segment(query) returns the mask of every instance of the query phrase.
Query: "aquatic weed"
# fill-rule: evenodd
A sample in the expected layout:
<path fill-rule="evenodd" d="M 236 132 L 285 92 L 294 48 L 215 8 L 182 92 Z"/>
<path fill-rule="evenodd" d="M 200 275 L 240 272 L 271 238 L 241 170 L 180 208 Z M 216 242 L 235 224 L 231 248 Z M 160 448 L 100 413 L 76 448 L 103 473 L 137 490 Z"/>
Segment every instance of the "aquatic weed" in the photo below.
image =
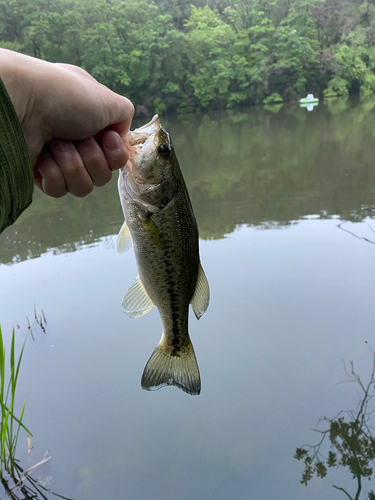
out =
<path fill-rule="evenodd" d="M 1 410 L 0 433 L 0 474 L 3 479 L 5 470 L 10 476 L 14 477 L 15 473 L 15 454 L 21 426 L 31 437 L 31 432 L 26 428 L 22 422 L 24 414 L 26 401 L 24 401 L 21 412 L 19 419 L 14 415 L 16 390 L 20 367 L 24 350 L 26 338 L 23 345 L 17 360 L 15 353 L 15 333 L 14 328 L 12 332 L 10 356 L 10 369 L 9 380 L 7 384 L 5 383 L 6 371 L 6 354 L 1 326 L 0 327 L 0 400 Z"/>

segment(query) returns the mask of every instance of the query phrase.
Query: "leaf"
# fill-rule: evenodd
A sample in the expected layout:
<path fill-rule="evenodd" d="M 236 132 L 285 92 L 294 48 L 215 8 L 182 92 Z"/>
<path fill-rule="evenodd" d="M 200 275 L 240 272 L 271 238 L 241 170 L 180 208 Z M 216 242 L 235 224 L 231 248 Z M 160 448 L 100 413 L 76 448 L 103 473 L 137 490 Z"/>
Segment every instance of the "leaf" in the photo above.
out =
<path fill-rule="evenodd" d="M 329 453 L 327 463 L 328 467 L 335 467 L 337 464 L 337 457 L 335 453 L 331 451 L 329 451 Z"/>
<path fill-rule="evenodd" d="M 298 460 L 302 460 L 308 452 L 306 449 L 301 448 L 297 448 L 295 453 L 294 458 Z"/>
<path fill-rule="evenodd" d="M 327 469 L 323 462 L 321 461 L 317 461 L 315 464 L 315 470 L 317 477 L 323 478 L 326 477 L 327 473 Z"/>

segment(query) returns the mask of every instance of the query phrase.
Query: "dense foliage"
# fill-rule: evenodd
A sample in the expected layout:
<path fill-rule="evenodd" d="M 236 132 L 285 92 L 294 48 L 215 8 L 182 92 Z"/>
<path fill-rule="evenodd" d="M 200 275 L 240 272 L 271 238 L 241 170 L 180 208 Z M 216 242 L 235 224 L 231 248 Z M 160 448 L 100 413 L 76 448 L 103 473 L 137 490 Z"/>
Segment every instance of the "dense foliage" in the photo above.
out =
<path fill-rule="evenodd" d="M 0 0 L 0 46 L 16 50 L 52 61 L 68 62 L 83 67 L 101 82 L 118 92 L 128 96 L 137 105 L 147 106 L 149 112 L 186 111 L 228 107 L 258 103 L 268 98 L 268 102 L 292 99 L 303 96 L 308 92 L 342 95 L 349 93 L 372 94 L 375 90 L 375 1 L 348 0 L 100 0 Z"/>

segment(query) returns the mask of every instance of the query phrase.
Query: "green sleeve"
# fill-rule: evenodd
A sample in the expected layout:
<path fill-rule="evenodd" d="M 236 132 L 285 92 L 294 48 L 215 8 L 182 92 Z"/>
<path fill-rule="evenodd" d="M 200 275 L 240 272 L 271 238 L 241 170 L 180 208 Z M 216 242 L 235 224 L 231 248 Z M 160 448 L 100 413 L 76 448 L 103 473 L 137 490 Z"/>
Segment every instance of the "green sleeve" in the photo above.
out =
<path fill-rule="evenodd" d="M 15 222 L 20 215 L 30 204 L 32 200 L 33 186 L 33 174 L 31 162 L 23 132 L 14 108 L 2 81 L 0 80 L 0 233 L 7 227 Z"/>

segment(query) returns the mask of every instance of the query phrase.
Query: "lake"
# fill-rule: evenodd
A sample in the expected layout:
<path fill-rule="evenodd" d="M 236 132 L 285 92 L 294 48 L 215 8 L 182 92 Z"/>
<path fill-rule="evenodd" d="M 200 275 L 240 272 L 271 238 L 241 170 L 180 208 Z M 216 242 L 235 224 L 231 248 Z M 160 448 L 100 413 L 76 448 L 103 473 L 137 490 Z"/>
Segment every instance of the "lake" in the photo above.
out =
<path fill-rule="evenodd" d="M 299 500 L 344 499 L 346 495 L 333 484 L 355 494 L 357 485 L 348 470 L 332 468 L 325 479 L 315 478 L 306 486 L 300 483 L 304 465 L 293 457 L 298 447 L 317 444 L 322 436 L 311 429 L 327 429 L 321 417 L 335 418 L 341 411 L 356 410 L 362 394 L 358 385 L 347 382 L 351 361 L 364 382 L 369 381 L 373 364 L 375 312 L 375 100 L 357 98 L 322 102 L 310 112 L 295 105 L 225 111 L 161 120 L 171 133 L 200 229 L 201 261 L 211 287 L 210 306 L 199 322 L 190 313 L 190 333 L 201 372 L 202 388 L 200 396 L 191 396 L 172 386 L 151 393 L 140 389 L 142 371 L 161 334 L 161 322 L 156 308 L 140 319 L 131 319 L 122 311 L 121 299 L 137 274 L 133 251 L 118 257 L 115 250 L 116 235 L 124 222 L 117 191 L 117 173 L 109 184 L 83 199 L 67 197 L 55 201 L 36 191 L 32 206 L 0 236 L 0 319 L 8 348 L 13 325 L 19 349 L 35 314 L 46 314 L 46 333 L 34 324 L 27 340 L 18 385 L 18 406 L 26 399 L 25 423 L 33 434 L 31 455 L 27 455 L 26 434 L 20 436 L 18 456 L 24 469 L 49 456 L 53 458 L 34 472 L 49 489 L 75 500 L 241 500 L 256 499 Z M 374 486 L 365 479 L 361 499 Z M 328 454 L 328 440 L 321 450 Z"/>

